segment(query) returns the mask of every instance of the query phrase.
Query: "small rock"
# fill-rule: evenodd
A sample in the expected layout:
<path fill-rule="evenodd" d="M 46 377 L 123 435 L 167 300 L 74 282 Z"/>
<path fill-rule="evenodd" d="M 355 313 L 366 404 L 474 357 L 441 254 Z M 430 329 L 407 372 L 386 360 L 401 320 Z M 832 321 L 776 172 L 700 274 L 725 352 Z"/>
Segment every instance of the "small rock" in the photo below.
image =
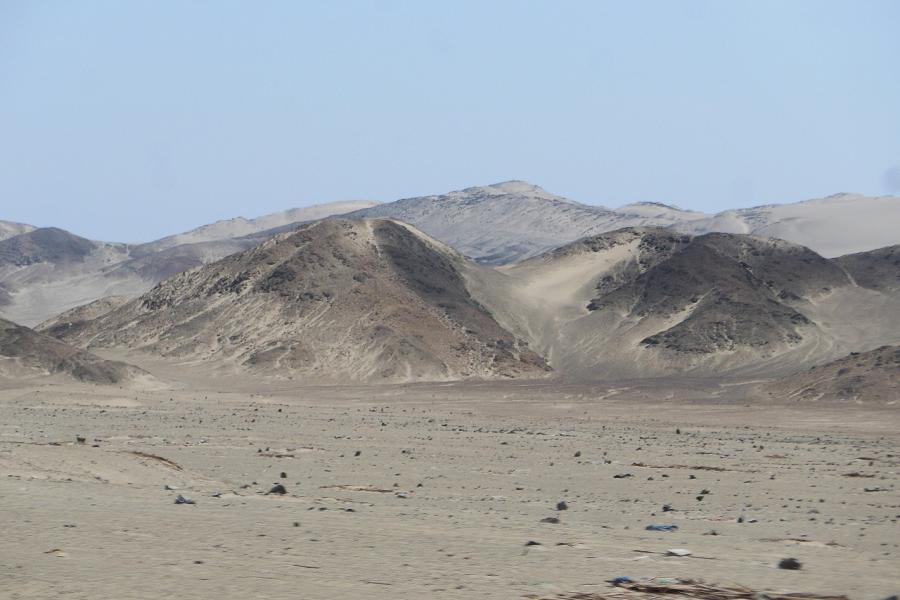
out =
<path fill-rule="evenodd" d="M 283 495 L 287 493 L 287 491 L 284 485 L 280 483 L 276 483 L 269 491 L 268 494 L 276 494 Z"/>
<path fill-rule="evenodd" d="M 556 504 L 556 509 L 557 511 L 561 511 L 568 510 L 568 506 L 566 502 L 565 501 L 561 501 Z"/>
<path fill-rule="evenodd" d="M 538 542 L 531 540 L 530 540 L 524 544 L 526 545 L 524 546 L 541 546 L 542 544 Z"/>
<path fill-rule="evenodd" d="M 176 498 L 174 502 L 176 504 L 195 504 L 195 501 L 193 499 L 187 498 L 179 494 Z"/>
<path fill-rule="evenodd" d="M 797 570 L 801 569 L 802 565 L 797 559 L 793 558 L 786 558 L 779 561 L 778 566 L 780 569 L 793 570 Z"/>
<path fill-rule="evenodd" d="M 581 451 L 576 451 L 573 456 L 577 458 L 581 456 Z"/>
<path fill-rule="evenodd" d="M 280 478 L 284 479 L 284 478 L 288 477 L 287 476 L 286 472 L 281 472 L 280 474 Z"/>
<path fill-rule="evenodd" d="M 557 517 L 547 517 L 540 520 L 541 523 L 558 524 L 562 521 Z"/>

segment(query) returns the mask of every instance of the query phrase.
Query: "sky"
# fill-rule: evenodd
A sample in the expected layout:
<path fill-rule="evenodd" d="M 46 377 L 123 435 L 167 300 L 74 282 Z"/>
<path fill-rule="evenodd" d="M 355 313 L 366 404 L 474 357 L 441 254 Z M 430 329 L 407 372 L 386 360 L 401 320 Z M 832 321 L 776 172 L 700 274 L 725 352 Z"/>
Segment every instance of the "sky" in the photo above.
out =
<path fill-rule="evenodd" d="M 361 1 L 305 2 L 0 0 L 0 219 L 61 227 L 93 239 L 133 242 L 149 240 L 224 218 L 250 217 L 292 207 L 346 199 L 392 200 L 520 178 L 577 201 L 613 207 L 636 201 L 656 201 L 709 212 L 754 205 L 797 201 L 841 192 L 900 193 L 900 1 L 639 1 Z"/>

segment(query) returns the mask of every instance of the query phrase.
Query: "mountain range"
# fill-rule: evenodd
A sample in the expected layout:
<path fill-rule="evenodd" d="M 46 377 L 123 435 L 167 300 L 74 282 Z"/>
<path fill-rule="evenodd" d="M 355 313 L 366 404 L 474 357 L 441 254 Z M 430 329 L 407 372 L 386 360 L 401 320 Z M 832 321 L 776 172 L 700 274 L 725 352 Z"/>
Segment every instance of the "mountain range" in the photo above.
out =
<path fill-rule="evenodd" d="M 789 205 L 775 205 L 708 215 L 648 202 L 611 209 L 577 203 L 517 181 L 388 203 L 336 203 L 248 219 L 224 221 L 142 245 L 95 242 L 58 229 L 3 223 L 6 239 L 0 240 L 0 315 L 84 351 L 136 351 L 218 370 L 314 382 L 451 380 L 467 378 L 640 378 L 676 375 L 793 376 L 848 355 L 900 342 L 900 234 L 888 225 L 900 222 L 900 198 L 841 195 Z"/>

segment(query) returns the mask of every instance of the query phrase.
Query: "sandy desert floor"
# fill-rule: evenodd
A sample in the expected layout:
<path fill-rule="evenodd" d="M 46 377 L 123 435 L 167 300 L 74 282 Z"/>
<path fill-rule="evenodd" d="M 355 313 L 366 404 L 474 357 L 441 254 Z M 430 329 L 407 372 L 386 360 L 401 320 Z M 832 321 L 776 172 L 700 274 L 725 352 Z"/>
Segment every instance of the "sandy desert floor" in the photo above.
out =
<path fill-rule="evenodd" d="M 878 599 L 900 592 L 900 413 L 895 407 L 751 404 L 726 387 L 682 383 L 596 385 L 504 383 L 325 388 L 255 386 L 252 381 L 217 381 L 140 391 L 69 385 L 0 384 L 0 597 L 5 598 L 524 598 L 603 589 L 612 576 L 700 578 L 767 589 L 848 594 L 851 598 Z M 801 561 L 802 570 L 779 570 L 778 561 L 791 556 Z M 677 532 L 661 533 L 644 530 L 649 523 L 678 525 Z M 691 557 L 664 556 L 672 548 L 690 549 Z M 286 495 L 266 494 L 275 483 L 283 483 Z M 178 493 L 197 503 L 174 504 Z"/>

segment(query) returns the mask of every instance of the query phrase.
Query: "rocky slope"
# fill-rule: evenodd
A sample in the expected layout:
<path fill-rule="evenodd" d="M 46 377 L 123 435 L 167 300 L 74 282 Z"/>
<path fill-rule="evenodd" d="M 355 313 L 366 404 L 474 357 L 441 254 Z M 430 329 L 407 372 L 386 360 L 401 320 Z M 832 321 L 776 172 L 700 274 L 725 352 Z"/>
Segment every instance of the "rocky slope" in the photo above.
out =
<path fill-rule="evenodd" d="M 776 397 L 797 400 L 828 400 L 873 402 L 894 404 L 900 401 L 900 346 L 885 346 L 866 352 L 854 352 L 843 358 L 801 372 L 781 379 L 767 386 L 767 390 Z"/>
<path fill-rule="evenodd" d="M 838 261 L 828 260 L 806 248 L 782 241 L 732 234 L 711 234 L 692 236 L 658 228 L 630 228 L 584 239 L 524 262 L 500 269 L 506 278 L 485 286 L 485 303 L 507 328 L 530 341 L 531 347 L 543 354 L 555 370 L 577 378 L 640 377 L 676 374 L 763 373 L 790 373 L 856 350 L 868 350 L 880 344 L 900 342 L 900 323 L 890 315 L 900 314 L 900 294 L 858 286 Z"/>
<path fill-rule="evenodd" d="M 836 263 L 846 270 L 858 285 L 875 290 L 888 291 L 900 291 L 900 244 L 887 247 L 839 257 L 835 259 Z"/>
<path fill-rule="evenodd" d="M 467 286 L 468 271 L 482 269 L 456 252 L 405 225 L 388 220 L 328 220 L 307 225 L 199 269 L 173 276 L 138 298 L 76 327 L 49 327 L 64 339 L 88 347 L 126 347 L 185 361 L 201 361 L 213 368 L 312 381 L 384 381 L 437 380 L 472 377 L 541 376 L 546 372 L 545 362 L 521 341 L 502 328 L 471 294 Z"/>
<path fill-rule="evenodd" d="M 236 219 L 216 223 L 188 232 L 146 244 L 130 245 L 89 240 L 57 228 L 33 228 L 0 222 L 0 239 L 5 231 L 11 236 L 0 240 L 0 316 L 28 325 L 34 325 L 63 311 L 111 295 L 137 296 L 165 278 L 251 247 L 271 236 L 264 229 L 289 222 L 293 228 L 301 221 L 316 219 L 344 211 L 372 205 L 371 202 L 341 202 L 279 212 L 254 219 Z"/>
<path fill-rule="evenodd" d="M 58 375 L 84 382 L 103 384 L 123 383 L 147 375 L 139 369 L 124 363 L 102 359 L 91 353 L 73 347 L 49 336 L 0 318 L 0 378 L 24 378 L 53 375 Z"/>

